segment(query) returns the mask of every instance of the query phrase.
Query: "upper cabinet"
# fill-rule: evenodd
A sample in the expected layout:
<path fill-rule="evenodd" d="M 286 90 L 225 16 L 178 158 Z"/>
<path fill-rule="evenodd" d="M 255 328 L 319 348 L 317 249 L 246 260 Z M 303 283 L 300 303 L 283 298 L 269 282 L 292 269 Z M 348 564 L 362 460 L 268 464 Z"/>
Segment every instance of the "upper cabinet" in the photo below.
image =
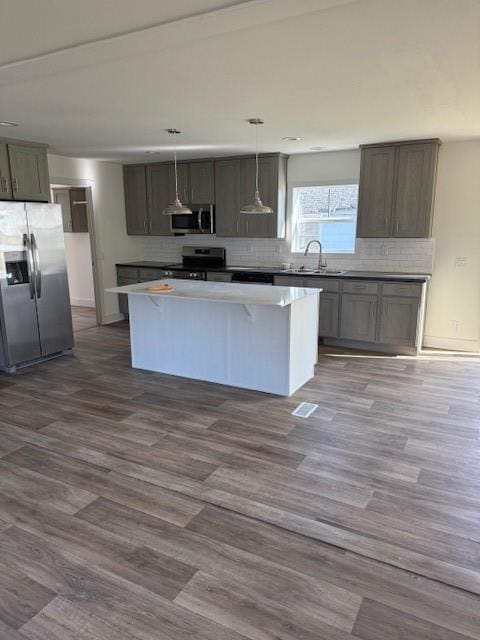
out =
<path fill-rule="evenodd" d="M 86 190 L 85 188 L 59 188 L 52 190 L 54 202 L 61 205 L 62 210 L 63 228 L 64 232 L 69 233 L 88 233 L 88 204 Z"/>
<path fill-rule="evenodd" d="M 241 183 L 241 162 L 239 158 L 229 158 L 215 161 L 215 189 L 216 211 L 216 235 L 224 237 L 237 237 L 245 234 L 245 229 L 240 227 L 241 222 L 239 212 L 241 205 L 241 198 L 242 194 Z"/>
<path fill-rule="evenodd" d="M 362 149 L 359 194 L 357 232 L 357 237 L 389 237 L 390 233 L 393 205 L 393 192 L 395 169 L 396 148 L 391 146 Z"/>
<path fill-rule="evenodd" d="M 211 204 L 215 202 L 214 183 L 214 165 L 213 161 L 206 161 L 190 162 L 188 166 L 189 168 L 189 197 L 186 201 L 193 204 Z"/>
<path fill-rule="evenodd" d="M 9 161 L 7 143 L 0 143 L 0 199 L 5 200 L 11 200 L 13 196 L 11 181 Z"/>
<path fill-rule="evenodd" d="M 413 238 L 418 237 L 427 237 L 431 235 L 435 181 L 439 146 L 437 142 L 423 143 L 399 146 L 397 154 L 397 175 L 395 205 L 393 213 L 392 236 L 397 237 Z"/>
<path fill-rule="evenodd" d="M 0 141 L 0 200 L 12 200 L 42 202 L 48 202 L 50 198 L 50 191 L 48 165 L 46 146 L 29 143 Z"/>
<path fill-rule="evenodd" d="M 222 237 L 280 238 L 285 236 L 286 178 L 287 157 L 279 154 L 259 156 L 259 186 L 262 202 L 273 209 L 273 214 L 255 215 L 241 214 L 240 210 L 242 206 L 253 201 L 255 190 L 255 157 L 232 158 L 215 161 L 216 226 L 217 236 Z"/>
<path fill-rule="evenodd" d="M 148 225 L 149 221 L 147 206 L 147 192 L 146 167 L 142 165 L 125 165 L 123 168 L 127 233 L 130 235 L 146 235 L 149 231 Z"/>
<path fill-rule="evenodd" d="M 357 237 L 372 238 L 391 237 L 414 238 L 430 237 L 431 232 L 435 183 L 438 155 L 439 139 L 363 146 L 361 160 Z"/>
<path fill-rule="evenodd" d="M 172 166 L 168 164 L 148 165 L 146 170 L 147 188 L 147 208 L 148 218 L 146 234 L 157 235 L 172 235 L 170 224 L 170 216 L 163 214 L 163 211 L 174 198 L 174 176 L 172 170 Z M 179 177 L 183 174 L 179 173 Z"/>
<path fill-rule="evenodd" d="M 216 234 L 220 237 L 251 237 L 276 238 L 285 236 L 286 180 L 287 157 L 280 154 L 266 154 L 259 157 L 259 185 L 263 202 L 272 207 L 274 214 L 250 215 L 240 214 L 241 206 L 253 200 L 255 188 L 255 157 L 237 157 L 213 160 L 193 160 L 178 163 L 178 191 L 180 200 L 189 206 L 215 204 L 216 220 Z M 172 235 L 169 216 L 163 216 L 161 212 L 175 197 L 175 178 L 173 162 L 156 164 L 124 166 L 124 179 L 127 233 L 131 235 Z"/>

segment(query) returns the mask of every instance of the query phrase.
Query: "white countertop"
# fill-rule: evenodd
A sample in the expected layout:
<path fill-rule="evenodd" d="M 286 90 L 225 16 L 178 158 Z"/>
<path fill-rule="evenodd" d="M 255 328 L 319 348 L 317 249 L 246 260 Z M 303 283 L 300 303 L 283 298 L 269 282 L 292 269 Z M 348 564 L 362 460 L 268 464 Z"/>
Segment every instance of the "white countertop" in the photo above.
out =
<path fill-rule="evenodd" d="M 322 288 L 312 288 L 273 286 L 257 284 L 250 284 L 198 281 L 171 279 L 170 278 L 106 289 L 107 292 L 134 295 L 176 298 L 251 305 L 266 305 L 284 307 L 290 305 L 294 302 L 308 296 L 315 295 L 321 292 Z M 154 292 L 145 290 L 149 285 L 169 283 L 174 289 L 170 292 Z"/>

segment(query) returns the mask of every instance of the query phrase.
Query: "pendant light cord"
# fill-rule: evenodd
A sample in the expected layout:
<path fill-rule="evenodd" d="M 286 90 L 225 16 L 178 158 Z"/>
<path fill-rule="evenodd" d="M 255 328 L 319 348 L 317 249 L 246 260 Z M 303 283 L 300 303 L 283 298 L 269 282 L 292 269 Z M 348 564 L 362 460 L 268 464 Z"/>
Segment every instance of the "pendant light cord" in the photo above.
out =
<path fill-rule="evenodd" d="M 176 200 L 178 200 L 178 187 L 177 166 L 177 156 L 176 137 L 177 133 L 174 133 L 174 161 L 175 181 L 175 188 Z"/>
<path fill-rule="evenodd" d="M 259 185 L 258 176 L 259 172 L 258 153 L 258 123 L 255 125 L 256 129 L 256 176 L 256 180 L 255 184 L 256 188 L 256 194 L 258 194 L 259 190 Z"/>

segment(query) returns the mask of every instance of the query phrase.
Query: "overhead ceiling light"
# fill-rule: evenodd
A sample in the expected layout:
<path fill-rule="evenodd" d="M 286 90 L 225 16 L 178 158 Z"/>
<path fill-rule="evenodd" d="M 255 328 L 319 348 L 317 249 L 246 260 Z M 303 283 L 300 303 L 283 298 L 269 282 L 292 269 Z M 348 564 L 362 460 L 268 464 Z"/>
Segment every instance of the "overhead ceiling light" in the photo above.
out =
<path fill-rule="evenodd" d="M 181 215 L 192 214 L 191 210 L 180 202 L 178 194 L 178 185 L 177 162 L 177 157 L 176 136 L 182 133 L 178 130 L 172 128 L 167 130 L 169 134 L 173 135 L 174 143 L 174 162 L 175 184 L 175 198 L 174 202 L 168 205 L 163 211 L 163 215 Z"/>
<path fill-rule="evenodd" d="M 7 127 L 15 127 L 19 126 L 18 124 L 13 122 L 7 121 L 0 121 L 0 126 Z"/>
<path fill-rule="evenodd" d="M 324 147 L 320 146 L 313 146 L 315 147 L 310 147 L 310 150 L 315 151 L 320 151 L 324 150 Z"/>
<path fill-rule="evenodd" d="M 301 138 L 300 137 L 292 136 L 286 136 L 281 139 L 284 141 L 289 142 L 300 141 Z"/>
<path fill-rule="evenodd" d="M 263 204 L 260 198 L 258 179 L 259 174 L 258 155 L 258 126 L 265 122 L 259 118 L 252 118 L 247 121 L 251 124 L 255 126 L 255 142 L 256 146 L 255 159 L 256 164 L 255 185 L 255 190 L 254 201 L 250 204 L 245 205 L 241 208 L 240 213 L 247 214 L 272 214 L 273 210 L 272 208 Z"/>
<path fill-rule="evenodd" d="M 146 152 L 145 150 L 145 153 L 151 155 L 155 155 L 160 153 L 160 151 L 151 150 L 147 150 Z"/>

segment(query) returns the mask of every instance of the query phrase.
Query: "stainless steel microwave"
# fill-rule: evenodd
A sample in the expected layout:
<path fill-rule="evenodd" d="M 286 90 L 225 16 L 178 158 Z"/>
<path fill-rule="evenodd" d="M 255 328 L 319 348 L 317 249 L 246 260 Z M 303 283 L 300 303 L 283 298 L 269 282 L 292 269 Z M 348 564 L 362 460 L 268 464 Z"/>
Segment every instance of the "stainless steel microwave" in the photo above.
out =
<path fill-rule="evenodd" d="M 176 235 L 199 234 L 211 234 L 215 233 L 215 228 L 214 205 L 201 205 L 191 206 L 192 214 L 178 215 L 172 215 L 170 218 L 171 230 Z"/>

